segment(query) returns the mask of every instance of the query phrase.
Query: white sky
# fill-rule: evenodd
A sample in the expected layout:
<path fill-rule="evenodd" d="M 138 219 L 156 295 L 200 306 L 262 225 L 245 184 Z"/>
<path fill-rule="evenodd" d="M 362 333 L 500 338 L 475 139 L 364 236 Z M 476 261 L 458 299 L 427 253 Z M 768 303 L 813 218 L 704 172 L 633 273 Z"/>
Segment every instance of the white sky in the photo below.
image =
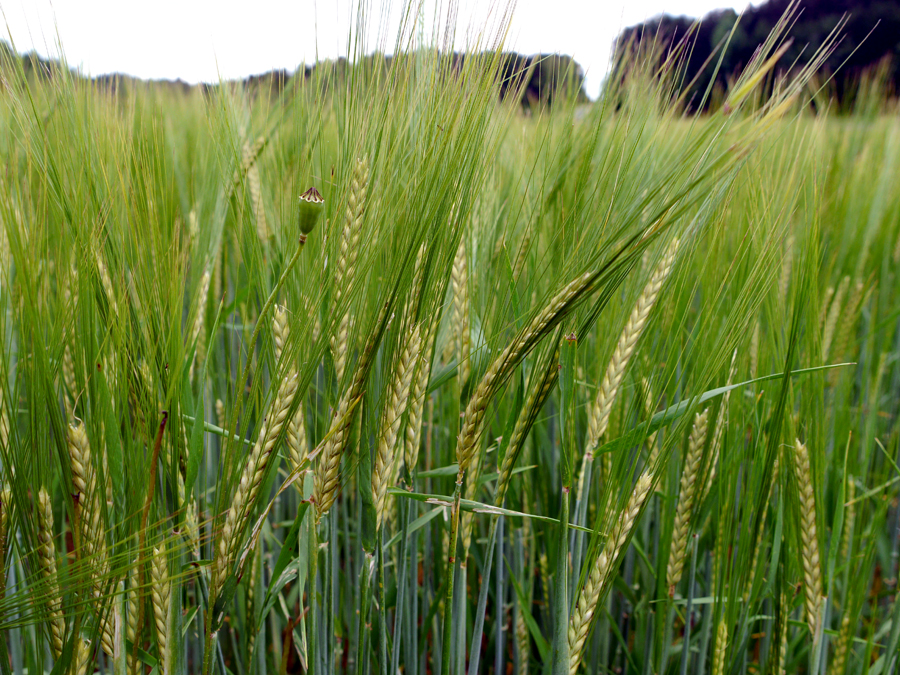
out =
<path fill-rule="evenodd" d="M 58 56 L 60 43 L 69 63 L 90 75 L 120 72 L 147 79 L 181 79 L 192 83 L 240 78 L 278 68 L 293 70 L 301 63 L 348 54 L 347 37 L 355 17 L 357 0 L 255 0 L 251 3 L 201 0 L 0 0 L 7 30 L 0 29 L 0 38 L 9 41 L 10 35 L 19 53 L 34 50 L 45 56 Z M 700 17 L 710 10 L 722 7 L 744 8 L 748 0 L 517 0 L 505 48 L 525 53 L 561 53 L 573 55 L 586 71 L 588 96 L 596 97 L 609 62 L 610 46 L 620 29 L 663 12 Z M 405 0 L 365 0 L 370 16 L 366 52 L 380 45 L 383 51 L 392 52 Z M 498 12 L 485 0 L 458 0 L 457 49 L 497 18 Z M 443 4 L 437 16 L 445 16 L 447 0 L 425 0 L 427 16 L 435 16 L 435 4 Z M 424 33 L 430 35 L 431 19 L 422 19 Z"/>

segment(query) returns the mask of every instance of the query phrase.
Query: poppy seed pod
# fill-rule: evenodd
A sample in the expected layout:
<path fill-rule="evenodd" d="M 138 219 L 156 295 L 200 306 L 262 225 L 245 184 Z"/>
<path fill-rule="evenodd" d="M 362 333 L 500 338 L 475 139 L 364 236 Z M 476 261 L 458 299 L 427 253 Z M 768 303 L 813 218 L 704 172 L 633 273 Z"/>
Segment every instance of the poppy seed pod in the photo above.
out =
<path fill-rule="evenodd" d="M 311 187 L 299 197 L 298 220 L 299 229 L 303 235 L 307 235 L 313 230 L 324 208 L 324 200 L 322 196 L 315 187 Z"/>

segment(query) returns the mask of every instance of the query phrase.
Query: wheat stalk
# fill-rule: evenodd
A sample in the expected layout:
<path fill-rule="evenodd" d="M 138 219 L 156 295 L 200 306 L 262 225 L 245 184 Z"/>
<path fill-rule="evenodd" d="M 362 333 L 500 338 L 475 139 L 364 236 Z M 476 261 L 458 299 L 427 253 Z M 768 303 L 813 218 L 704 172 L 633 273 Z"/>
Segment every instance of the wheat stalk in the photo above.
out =
<path fill-rule="evenodd" d="M 694 505 L 694 499 L 698 486 L 699 471 L 707 434 L 708 408 L 701 413 L 696 414 L 688 445 L 681 477 L 679 495 L 675 514 L 667 572 L 667 585 L 670 597 L 674 597 L 675 589 L 682 576 L 685 556 L 687 548 L 690 521 Z"/>
<path fill-rule="evenodd" d="M 63 650 L 66 627 L 62 611 L 62 595 L 58 580 L 56 547 L 53 538 L 54 522 L 50 498 L 45 489 L 41 487 L 38 494 L 37 504 L 38 526 L 37 534 L 38 544 L 38 563 L 47 588 L 46 595 L 47 600 L 48 622 L 50 630 L 50 642 L 54 657 L 59 660 Z"/>
<path fill-rule="evenodd" d="M 795 477 L 798 490 L 798 496 L 800 519 L 801 561 L 804 577 L 805 606 L 807 621 L 811 634 L 815 636 L 818 619 L 818 611 L 822 590 L 819 546 L 817 534 L 816 511 L 812 472 L 807 447 L 797 438 L 794 449 L 794 459 Z"/>
<path fill-rule="evenodd" d="M 652 475 L 646 471 L 638 480 L 629 499 L 614 528 L 609 535 L 601 552 L 595 561 L 580 593 L 571 615 L 568 628 L 569 662 L 569 675 L 575 675 L 581 660 L 583 647 L 587 637 L 599 602 L 620 554 L 634 526 L 635 522 L 652 487 Z"/>

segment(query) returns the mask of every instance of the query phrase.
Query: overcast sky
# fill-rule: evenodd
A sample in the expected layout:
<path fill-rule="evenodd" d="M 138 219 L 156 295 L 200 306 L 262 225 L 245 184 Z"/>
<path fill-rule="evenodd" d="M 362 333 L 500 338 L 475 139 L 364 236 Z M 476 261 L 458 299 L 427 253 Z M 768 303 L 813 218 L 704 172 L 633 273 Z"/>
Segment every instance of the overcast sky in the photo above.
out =
<path fill-rule="evenodd" d="M 45 56 L 58 56 L 60 44 L 70 65 L 92 75 L 120 72 L 143 78 L 184 80 L 192 83 L 239 78 L 277 68 L 293 70 L 301 63 L 348 54 L 347 37 L 355 21 L 357 0 L 256 0 L 247 3 L 201 0 L 0 0 L 6 25 L 4 39 L 12 38 L 19 52 L 34 50 Z M 698 17 L 718 7 L 744 8 L 748 1 L 720 0 L 517 0 L 505 47 L 524 53 L 560 53 L 573 55 L 586 70 L 588 95 L 595 97 L 608 66 L 611 43 L 620 29 L 664 12 Z M 366 32 L 366 52 L 378 48 L 392 53 L 404 7 L 404 0 L 366 0 L 370 27 Z M 500 13 L 485 0 L 458 0 L 455 45 L 461 49 L 487 27 L 495 35 Z M 446 16 L 448 0 L 424 0 L 427 8 L 415 34 L 432 34 L 434 15 Z"/>

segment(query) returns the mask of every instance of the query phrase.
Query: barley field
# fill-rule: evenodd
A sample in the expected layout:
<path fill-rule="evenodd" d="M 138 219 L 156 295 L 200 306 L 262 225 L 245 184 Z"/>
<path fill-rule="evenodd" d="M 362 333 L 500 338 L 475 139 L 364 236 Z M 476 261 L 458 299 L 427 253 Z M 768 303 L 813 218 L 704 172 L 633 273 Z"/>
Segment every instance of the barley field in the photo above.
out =
<path fill-rule="evenodd" d="M 586 108 L 564 97 L 531 113 L 497 97 L 500 37 L 487 39 L 459 63 L 428 43 L 415 45 L 382 68 L 368 61 L 319 67 L 274 98 L 228 84 L 187 93 L 132 82 L 112 91 L 61 70 L 27 77 L 19 62 L 4 63 L 0 104 L 0 482 L 0 672 L 6 673 L 451 675 L 896 673 L 900 638 L 897 586 L 900 514 L 900 111 L 871 80 L 852 115 L 829 114 L 815 66 L 782 70 L 778 55 L 790 22 L 785 20 L 707 116 L 689 118 L 671 92 L 680 70 L 676 53 L 661 74 L 639 54 L 615 66 L 600 99 Z"/>

